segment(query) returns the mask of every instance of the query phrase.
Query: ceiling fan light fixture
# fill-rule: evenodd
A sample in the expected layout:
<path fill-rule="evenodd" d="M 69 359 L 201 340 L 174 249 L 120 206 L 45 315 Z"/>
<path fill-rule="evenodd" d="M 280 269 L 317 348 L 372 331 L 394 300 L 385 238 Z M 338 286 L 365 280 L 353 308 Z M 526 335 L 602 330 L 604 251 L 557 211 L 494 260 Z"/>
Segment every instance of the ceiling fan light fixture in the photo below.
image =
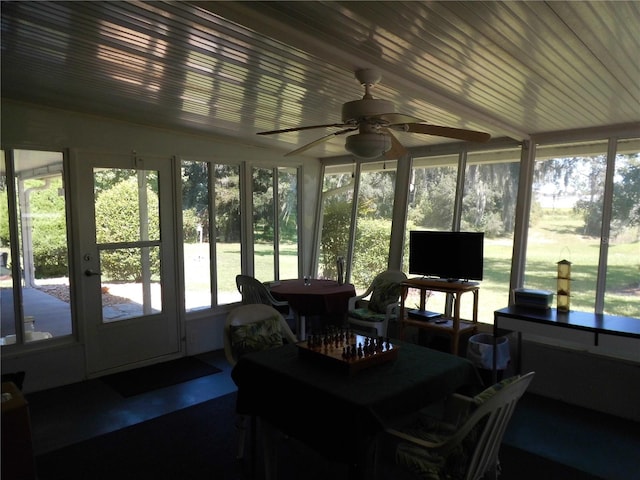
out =
<path fill-rule="evenodd" d="M 347 137 L 346 136 L 345 149 L 355 156 L 366 160 L 378 158 L 388 152 L 392 146 L 391 140 L 388 135 L 380 133 L 358 133 Z"/>

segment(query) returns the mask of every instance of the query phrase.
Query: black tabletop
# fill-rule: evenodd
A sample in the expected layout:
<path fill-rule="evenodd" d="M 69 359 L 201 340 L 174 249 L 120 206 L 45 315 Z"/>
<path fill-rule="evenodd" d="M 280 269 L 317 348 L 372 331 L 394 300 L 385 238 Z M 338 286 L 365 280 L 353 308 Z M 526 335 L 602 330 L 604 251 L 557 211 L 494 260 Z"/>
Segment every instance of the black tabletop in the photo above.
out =
<path fill-rule="evenodd" d="M 456 391 L 466 388 L 476 391 L 482 386 L 476 368 L 466 359 L 405 342 L 395 342 L 399 347 L 397 359 L 363 370 L 351 375 L 306 358 L 300 358 L 297 345 L 286 345 L 280 348 L 251 354 L 242 357 L 232 371 L 232 377 L 238 387 L 237 412 L 243 414 L 251 414 L 265 418 L 281 430 L 337 458 L 353 454 L 359 443 L 381 431 L 397 417 L 415 411 L 439 400 Z"/>
<path fill-rule="evenodd" d="M 597 333 L 631 337 L 640 337 L 640 319 L 635 318 L 571 310 L 567 312 L 558 312 L 556 308 L 540 309 L 513 305 L 496 311 L 494 315 L 545 324 L 551 324 L 567 328 L 590 331 Z"/>

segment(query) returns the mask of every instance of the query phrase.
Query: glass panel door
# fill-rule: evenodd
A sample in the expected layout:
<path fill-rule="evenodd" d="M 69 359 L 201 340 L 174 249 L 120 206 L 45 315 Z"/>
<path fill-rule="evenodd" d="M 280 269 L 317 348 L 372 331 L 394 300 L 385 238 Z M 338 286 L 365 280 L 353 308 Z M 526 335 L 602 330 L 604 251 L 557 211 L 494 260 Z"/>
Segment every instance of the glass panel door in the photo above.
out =
<path fill-rule="evenodd" d="M 174 226 L 170 162 L 164 159 L 159 160 L 89 154 L 83 154 L 75 170 L 81 202 L 80 212 L 83 285 L 83 317 L 85 321 L 89 372 L 93 373 L 124 366 L 180 352 L 179 320 L 176 297 L 179 293 L 175 275 L 176 270 L 173 256 Z"/>
<path fill-rule="evenodd" d="M 94 169 L 94 191 L 98 192 L 95 202 L 96 236 L 99 255 L 102 302 L 102 321 L 107 322 L 124 320 L 143 315 L 149 315 L 162 312 L 162 303 L 160 285 L 160 243 L 158 192 L 158 172 L 145 170 L 101 169 Z"/>

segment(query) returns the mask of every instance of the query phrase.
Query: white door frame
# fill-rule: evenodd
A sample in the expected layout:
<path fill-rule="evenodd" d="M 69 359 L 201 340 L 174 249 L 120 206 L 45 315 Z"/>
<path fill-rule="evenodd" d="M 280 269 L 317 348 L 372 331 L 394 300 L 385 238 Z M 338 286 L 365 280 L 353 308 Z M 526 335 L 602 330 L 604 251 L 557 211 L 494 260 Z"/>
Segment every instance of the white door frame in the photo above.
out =
<path fill-rule="evenodd" d="M 173 161 L 167 158 L 87 151 L 74 151 L 70 156 L 71 200 L 74 222 L 74 238 L 77 242 L 78 270 L 74 276 L 77 280 L 79 329 L 85 344 L 87 376 L 93 377 L 146 364 L 155 363 L 161 359 L 174 358 L 182 355 L 182 324 L 178 309 L 178 288 L 175 246 L 176 241 Z M 105 168 L 158 171 L 158 188 L 160 224 L 160 238 L 117 244 L 98 244 L 96 238 L 94 184 L 93 168 Z M 146 298 L 142 302 L 140 314 L 135 313 L 120 321 L 104 321 L 107 317 L 102 307 L 102 284 L 100 274 L 100 253 L 109 249 L 142 248 L 159 248 L 161 263 L 160 297 L 161 305 L 152 310 Z M 140 286 L 145 294 L 149 294 L 149 285 L 143 282 Z"/>

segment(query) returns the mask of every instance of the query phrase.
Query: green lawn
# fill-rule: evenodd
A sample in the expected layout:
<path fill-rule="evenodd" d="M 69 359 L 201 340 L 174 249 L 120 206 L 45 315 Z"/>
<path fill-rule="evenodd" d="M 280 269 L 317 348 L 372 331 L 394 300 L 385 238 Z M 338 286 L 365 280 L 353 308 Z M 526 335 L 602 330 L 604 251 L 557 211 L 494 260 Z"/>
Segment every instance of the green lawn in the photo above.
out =
<path fill-rule="evenodd" d="M 557 262 L 564 258 L 572 262 L 572 277 L 571 310 L 593 311 L 600 243 L 598 238 L 576 235 L 581 223 L 570 211 L 557 211 L 552 214 L 547 214 L 530 229 L 527 253 L 527 264 L 525 282 L 526 287 L 555 291 Z M 606 283 L 605 312 L 636 318 L 640 318 L 640 241 L 627 241 L 610 244 Z M 510 240 L 485 238 L 484 279 L 481 283 L 479 315 L 480 321 L 492 323 L 493 311 L 507 305 L 509 278 L 511 265 L 512 245 Z M 188 291 L 208 291 L 209 244 L 185 244 L 185 271 Z M 219 292 L 236 292 L 235 277 L 240 271 L 240 243 L 217 244 L 217 260 Z M 256 277 L 262 281 L 273 281 L 273 250 L 270 244 L 257 244 L 256 249 Z M 292 278 L 297 276 L 298 253 L 296 243 L 281 246 L 281 278 Z M 462 309 L 464 318 L 470 317 L 471 299 L 463 298 Z M 440 300 L 437 296 L 430 299 L 427 308 L 441 310 Z M 10 276 L 1 281 L 3 287 L 11 287 Z M 408 306 L 418 301 L 414 297 L 409 299 Z M 360 292 L 365 286 L 355 285 Z"/>
<path fill-rule="evenodd" d="M 597 266 L 599 259 L 600 242 L 598 238 L 577 235 L 582 221 L 570 211 L 557 211 L 547 214 L 530 229 L 527 256 L 525 287 L 556 291 L 557 262 L 564 258 L 572 262 L 572 275 L 571 310 L 593 311 L 594 305 Z M 610 245 L 608 264 L 607 291 L 605 299 L 605 312 L 640 318 L 640 243 L 636 241 Z M 481 321 L 492 323 L 493 311 L 507 305 L 509 296 L 508 288 L 511 264 L 512 244 L 510 240 L 485 238 L 485 258 L 484 279 L 481 283 L 479 317 Z M 219 270 L 226 273 L 220 277 L 220 291 L 235 291 L 235 276 L 240 267 L 240 244 L 218 244 Z M 256 277 L 263 281 L 273 280 L 273 251 L 271 245 L 256 245 Z M 297 272 L 297 245 L 286 245 L 281 250 L 282 271 Z M 471 295 L 468 300 L 463 296 L 462 310 L 465 319 L 471 315 Z M 429 300 L 427 308 L 440 309 L 440 299 L 436 295 Z M 414 297 L 410 297 L 408 305 L 417 301 Z M 287 279 L 296 275 L 281 275 Z M 355 285 L 360 290 L 365 286 Z"/>

